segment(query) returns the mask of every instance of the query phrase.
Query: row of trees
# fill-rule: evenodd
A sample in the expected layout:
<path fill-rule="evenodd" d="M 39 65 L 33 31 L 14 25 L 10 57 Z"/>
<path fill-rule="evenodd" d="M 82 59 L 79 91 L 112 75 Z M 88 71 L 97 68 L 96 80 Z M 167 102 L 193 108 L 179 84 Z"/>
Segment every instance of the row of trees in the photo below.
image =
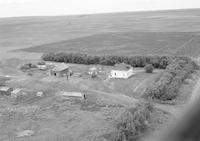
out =
<path fill-rule="evenodd" d="M 198 66 L 192 60 L 186 59 L 188 60 L 182 59 L 177 59 L 177 58 L 173 60 L 171 64 L 167 66 L 165 71 L 161 74 L 159 76 L 156 80 L 151 87 L 147 88 L 144 93 L 144 96 L 152 99 L 156 99 L 162 101 L 167 101 L 175 99 L 178 95 L 179 94 L 179 90 L 183 83 L 194 71 L 198 69 Z"/>
<path fill-rule="evenodd" d="M 91 64 L 110 65 L 111 66 L 120 63 L 125 63 L 130 65 L 134 67 L 143 67 L 147 64 L 152 64 L 154 68 L 156 68 L 165 69 L 169 64 L 172 60 L 172 57 L 170 56 L 116 56 L 114 55 L 98 56 L 84 54 L 72 53 L 47 53 L 42 56 L 42 59 L 45 61 L 52 61 L 69 63 L 73 63 L 84 64 L 88 65 Z"/>

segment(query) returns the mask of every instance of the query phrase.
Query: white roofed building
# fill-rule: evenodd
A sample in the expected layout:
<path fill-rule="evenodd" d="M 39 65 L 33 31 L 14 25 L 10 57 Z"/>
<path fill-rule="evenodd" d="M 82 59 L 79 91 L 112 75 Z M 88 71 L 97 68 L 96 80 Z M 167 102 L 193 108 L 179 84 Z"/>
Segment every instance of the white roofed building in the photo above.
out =
<path fill-rule="evenodd" d="M 130 77 L 134 74 L 133 69 L 131 66 L 124 63 L 120 63 L 122 64 L 116 64 L 112 69 L 110 73 L 110 76 L 108 77 L 113 78 L 121 78 L 126 79 Z"/>

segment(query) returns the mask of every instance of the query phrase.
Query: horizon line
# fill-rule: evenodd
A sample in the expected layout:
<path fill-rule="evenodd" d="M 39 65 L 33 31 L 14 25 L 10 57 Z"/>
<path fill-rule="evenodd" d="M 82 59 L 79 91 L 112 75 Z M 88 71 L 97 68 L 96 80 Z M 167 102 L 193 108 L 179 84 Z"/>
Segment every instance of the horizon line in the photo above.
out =
<path fill-rule="evenodd" d="M 134 10 L 136 11 L 132 10 L 124 11 L 106 12 L 101 12 L 91 13 L 75 14 L 64 14 L 52 15 L 54 14 L 50 15 L 38 15 L 22 16 L 24 15 L 20 16 L 10 16 L 0 17 L 0 19 L 15 18 L 24 18 L 39 17 L 62 17 L 69 16 L 67 17 L 74 16 L 84 16 L 97 15 L 112 14 L 117 14 L 132 13 L 139 13 L 154 12 L 161 12 L 174 11 L 175 13 L 175 11 L 179 12 L 177 11 L 192 10 L 200 10 L 200 8 L 198 7 L 196 8 L 181 8 L 165 9 L 156 9 L 140 10 Z"/>

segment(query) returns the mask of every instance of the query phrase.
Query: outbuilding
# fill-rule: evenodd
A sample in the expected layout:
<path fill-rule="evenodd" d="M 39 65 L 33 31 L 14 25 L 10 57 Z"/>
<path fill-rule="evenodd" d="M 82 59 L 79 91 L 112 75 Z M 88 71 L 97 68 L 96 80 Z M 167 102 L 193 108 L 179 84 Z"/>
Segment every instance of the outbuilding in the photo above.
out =
<path fill-rule="evenodd" d="M 89 67 L 88 74 L 93 75 L 93 74 L 97 75 L 98 72 L 98 68 L 96 67 L 91 67 L 90 69 Z"/>
<path fill-rule="evenodd" d="M 86 94 L 85 93 L 77 92 L 66 92 L 62 91 L 64 92 L 60 92 L 61 96 L 67 97 L 70 98 L 70 97 L 73 98 L 77 98 L 86 99 Z"/>
<path fill-rule="evenodd" d="M 45 65 L 37 65 L 38 69 L 41 70 L 47 70 L 47 66 Z"/>
<path fill-rule="evenodd" d="M 17 88 L 15 89 L 11 92 L 11 97 L 15 98 L 23 93 L 22 90 L 23 89 Z"/>
<path fill-rule="evenodd" d="M 11 95 L 11 93 L 13 89 L 5 86 L 1 87 L 0 88 L 0 94 L 3 95 L 8 95 L 6 96 Z"/>
<path fill-rule="evenodd" d="M 56 64 L 56 66 L 52 69 L 50 71 L 50 76 L 62 77 L 67 76 L 68 76 L 70 71 L 69 70 L 69 66 L 68 65 L 64 63 L 59 63 L 61 64 Z"/>
<path fill-rule="evenodd" d="M 132 66 L 129 65 L 124 63 L 120 63 L 122 64 L 116 64 L 112 69 L 110 73 L 110 76 L 108 77 L 113 78 L 121 78 L 126 79 L 130 77 L 134 74 Z"/>

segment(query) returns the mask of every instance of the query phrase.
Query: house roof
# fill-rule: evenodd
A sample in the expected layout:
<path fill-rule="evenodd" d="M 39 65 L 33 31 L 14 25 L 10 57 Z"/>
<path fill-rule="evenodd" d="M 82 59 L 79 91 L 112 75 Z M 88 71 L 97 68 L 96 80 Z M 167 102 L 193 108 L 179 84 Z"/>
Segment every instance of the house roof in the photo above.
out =
<path fill-rule="evenodd" d="M 61 64 L 56 64 L 56 66 L 51 70 L 54 71 L 62 71 L 68 69 L 70 67 L 68 65 L 64 63 L 59 63 Z"/>
<path fill-rule="evenodd" d="M 0 87 L 0 91 L 7 91 L 11 88 L 8 87 Z"/>
<path fill-rule="evenodd" d="M 119 63 L 121 64 L 115 64 L 113 70 L 119 70 L 123 71 L 127 71 L 132 67 L 130 65 L 123 63 Z"/>
<path fill-rule="evenodd" d="M 73 97 L 83 97 L 84 94 L 79 92 L 62 92 L 60 93 L 62 96 Z"/>

